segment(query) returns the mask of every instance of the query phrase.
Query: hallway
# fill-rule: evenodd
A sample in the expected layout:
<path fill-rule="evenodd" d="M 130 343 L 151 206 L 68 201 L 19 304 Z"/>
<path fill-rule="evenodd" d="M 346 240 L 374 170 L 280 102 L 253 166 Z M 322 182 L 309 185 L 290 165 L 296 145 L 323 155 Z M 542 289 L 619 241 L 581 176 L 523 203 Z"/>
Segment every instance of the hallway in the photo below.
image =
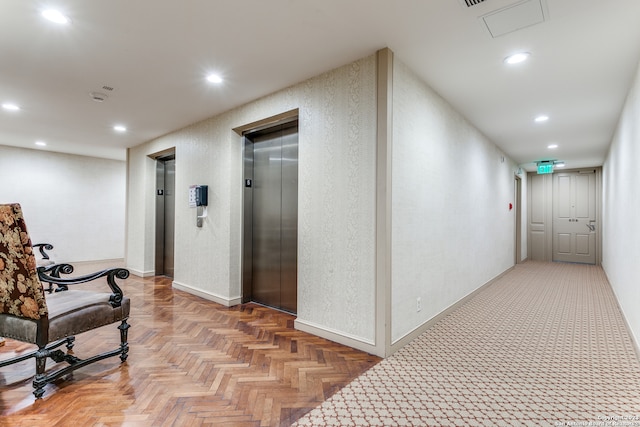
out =
<path fill-rule="evenodd" d="M 299 421 L 297 426 L 355 425 L 456 426 L 493 426 L 623 425 L 640 426 L 640 364 L 624 321 L 602 268 L 590 265 L 528 262 L 519 265 L 394 355 L 384 360 Z"/>
<path fill-rule="evenodd" d="M 171 288 L 169 278 L 128 278 L 123 289 L 132 299 L 130 358 L 122 367 L 117 359 L 108 359 L 75 372 L 73 379 L 48 386 L 43 399 L 35 402 L 31 390 L 32 360 L 0 370 L 0 426 L 67 425 L 100 426 L 287 426 L 298 420 L 297 426 L 407 426 L 580 425 L 617 420 L 618 425 L 640 426 L 640 362 L 610 287 L 600 266 L 528 262 L 517 266 L 394 355 L 380 362 L 378 358 L 292 329 L 293 316 L 249 304 L 230 309 Z M 112 346 L 117 337 L 111 327 L 103 327 L 95 335 L 78 337 L 76 352 L 81 357 L 83 349 Z M 26 348 L 9 339 L 0 352 L 2 359 Z"/>

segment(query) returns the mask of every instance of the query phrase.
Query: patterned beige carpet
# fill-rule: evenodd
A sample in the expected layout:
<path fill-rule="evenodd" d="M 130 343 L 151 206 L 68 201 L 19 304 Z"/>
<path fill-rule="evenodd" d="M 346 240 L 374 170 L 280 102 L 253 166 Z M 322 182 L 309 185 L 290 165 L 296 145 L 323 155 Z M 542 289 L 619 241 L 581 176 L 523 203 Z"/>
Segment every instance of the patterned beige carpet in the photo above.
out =
<path fill-rule="evenodd" d="M 640 427 L 640 362 L 610 286 L 602 269 L 595 266 L 554 263 L 528 262 L 521 264 L 399 351 L 369 370 L 297 422 L 295 426 L 634 426 Z"/>

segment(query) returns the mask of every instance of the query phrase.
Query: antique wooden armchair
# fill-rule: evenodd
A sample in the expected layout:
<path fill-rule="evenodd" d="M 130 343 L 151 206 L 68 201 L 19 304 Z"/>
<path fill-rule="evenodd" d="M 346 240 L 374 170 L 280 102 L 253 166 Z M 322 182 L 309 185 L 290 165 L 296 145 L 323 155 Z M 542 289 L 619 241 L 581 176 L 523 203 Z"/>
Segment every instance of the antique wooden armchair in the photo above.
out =
<path fill-rule="evenodd" d="M 130 309 L 130 299 L 125 297 L 115 279 L 126 279 L 130 273 L 126 269 L 116 268 L 72 278 L 62 278 L 56 273 L 69 271 L 55 265 L 37 268 L 31 243 L 19 204 L 0 204 L 0 336 L 37 345 L 37 350 L 6 360 L 0 360 L 0 368 L 32 358 L 36 358 L 36 372 L 33 380 L 34 394 L 37 398 L 43 397 L 45 385 L 77 369 L 97 361 L 118 355 L 123 363 L 128 355 L 127 331 L 129 327 L 127 321 Z M 120 321 L 120 344 L 118 348 L 84 359 L 80 359 L 71 354 L 75 335 Z M 110 292 L 75 289 L 76 285 L 88 282 L 105 277 Z M 51 283 L 72 289 L 46 294 L 41 282 Z M 47 358 L 69 364 L 51 372 L 46 371 Z M 68 349 L 66 353 L 59 349 L 64 343 Z"/>

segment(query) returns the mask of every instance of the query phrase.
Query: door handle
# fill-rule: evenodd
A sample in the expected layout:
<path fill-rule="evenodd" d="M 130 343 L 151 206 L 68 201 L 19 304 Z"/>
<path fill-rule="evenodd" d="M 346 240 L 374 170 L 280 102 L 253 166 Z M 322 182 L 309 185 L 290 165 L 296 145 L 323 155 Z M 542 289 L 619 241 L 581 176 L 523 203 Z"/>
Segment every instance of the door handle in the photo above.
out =
<path fill-rule="evenodd" d="M 585 224 L 590 230 L 591 231 L 595 231 L 595 225 L 591 224 Z"/>

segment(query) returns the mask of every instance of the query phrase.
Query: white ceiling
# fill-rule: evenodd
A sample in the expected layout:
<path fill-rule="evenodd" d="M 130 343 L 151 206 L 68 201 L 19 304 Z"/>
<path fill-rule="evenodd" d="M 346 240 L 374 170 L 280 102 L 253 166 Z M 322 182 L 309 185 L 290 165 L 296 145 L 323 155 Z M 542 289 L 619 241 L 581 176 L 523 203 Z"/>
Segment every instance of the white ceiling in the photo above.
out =
<path fill-rule="evenodd" d="M 0 110 L 0 145 L 34 148 L 36 139 L 48 142 L 47 150 L 124 160 L 126 149 L 365 56 L 387 47 L 514 160 L 532 171 L 533 161 L 549 157 L 565 161 L 568 167 L 601 166 L 640 58 L 640 0 L 542 0 L 546 21 L 493 38 L 479 17 L 523 0 L 487 0 L 473 7 L 463 6 L 464 0 L 59 0 L 47 1 L 1 0 L 0 5 L 0 103 L 11 102 L 21 105 L 21 111 Z M 72 19 L 71 25 L 59 26 L 44 20 L 39 12 L 50 5 L 60 9 Z M 508 68 L 502 61 L 509 53 L 521 50 L 532 52 L 529 62 Z M 210 72 L 218 72 L 226 79 L 222 85 L 212 85 L 203 79 Z M 99 104 L 89 97 L 91 90 L 108 94 L 108 100 Z M 551 120 L 540 125 L 532 122 L 537 114 L 548 114 Z M 114 133 L 112 126 L 120 122 L 128 127 L 126 134 Z M 551 142 L 560 145 L 554 152 L 546 148 Z"/>

